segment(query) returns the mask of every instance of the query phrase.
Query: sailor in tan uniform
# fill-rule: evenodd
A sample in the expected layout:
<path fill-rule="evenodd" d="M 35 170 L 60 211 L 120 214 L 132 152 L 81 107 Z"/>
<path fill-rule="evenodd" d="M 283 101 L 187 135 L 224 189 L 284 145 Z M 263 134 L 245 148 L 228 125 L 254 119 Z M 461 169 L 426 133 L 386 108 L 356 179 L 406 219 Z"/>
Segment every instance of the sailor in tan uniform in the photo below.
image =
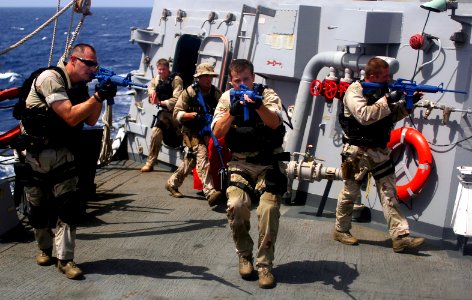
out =
<path fill-rule="evenodd" d="M 237 59 L 230 64 L 230 80 L 233 88 L 225 92 L 222 96 L 216 110 L 213 122 L 213 131 L 217 138 L 225 137 L 226 142 L 232 154 L 232 160 L 228 163 L 229 179 L 227 191 L 227 217 L 233 234 L 233 238 L 239 258 L 239 272 L 242 278 L 250 278 L 254 272 L 253 263 L 253 251 L 254 243 L 249 233 L 250 227 L 250 209 L 253 201 L 259 202 L 257 209 L 259 235 L 256 253 L 256 266 L 259 278 L 259 288 L 271 288 L 275 286 L 275 279 L 271 271 L 279 225 L 281 195 L 286 191 L 287 179 L 280 169 L 279 155 L 282 151 L 281 147 L 285 131 L 281 114 L 282 106 L 280 98 L 272 89 L 259 85 L 254 84 L 255 75 L 252 63 L 244 59 Z M 240 93 L 243 87 L 247 88 L 244 97 Z"/>
<path fill-rule="evenodd" d="M 349 86 L 344 97 L 339 116 L 339 120 L 344 134 L 343 138 L 344 146 L 341 154 L 342 158 L 343 187 L 338 197 L 336 213 L 336 223 L 333 235 L 334 239 L 344 244 L 351 245 L 358 245 L 358 239 L 351 235 L 350 231 L 354 203 L 360 196 L 360 190 L 363 178 L 370 172 L 375 180 L 376 185 L 395 252 L 401 252 L 407 248 L 416 248 L 424 242 L 424 238 L 410 237 L 408 223 L 399 206 L 396 190 L 395 170 L 387 144 L 390 138 L 390 133 L 395 123 L 408 115 L 402 93 L 395 91 L 390 92 L 388 88 L 378 88 L 371 91 L 363 88 L 360 82 L 355 82 Z M 364 69 L 366 73 L 365 82 L 386 83 L 390 80 L 390 72 L 389 65 L 383 60 L 379 58 L 371 58 Z M 414 96 L 415 102 L 421 98 L 422 94 L 418 93 Z"/>
<path fill-rule="evenodd" d="M 210 165 L 208 155 L 208 143 L 210 138 L 209 123 L 208 116 L 212 116 L 215 108 L 221 95 L 221 91 L 212 84 L 212 79 L 219 74 L 214 72 L 214 67 L 207 63 L 202 63 L 197 66 L 195 76 L 196 82 L 184 90 L 181 94 L 175 106 L 173 115 L 176 120 L 182 124 L 182 130 L 184 142 L 187 147 L 188 152 L 181 164 L 168 180 L 165 186 L 173 197 L 179 198 L 184 196 L 178 190 L 187 175 L 191 173 L 194 167 L 196 166 L 197 173 L 203 185 L 203 192 L 210 206 L 215 205 L 221 198 L 221 192 L 215 190 L 212 177 L 210 173 Z"/>
<path fill-rule="evenodd" d="M 182 143 L 182 138 L 178 122 L 173 118 L 173 110 L 178 98 L 183 90 L 183 79 L 177 74 L 170 72 L 168 59 L 159 59 L 156 64 L 158 75 L 152 79 L 148 88 L 149 100 L 150 103 L 158 105 L 160 109 L 153 123 L 148 157 L 145 165 L 141 168 L 141 172 L 148 172 L 152 171 L 162 145 L 163 140 L 171 147 L 179 147 Z"/>

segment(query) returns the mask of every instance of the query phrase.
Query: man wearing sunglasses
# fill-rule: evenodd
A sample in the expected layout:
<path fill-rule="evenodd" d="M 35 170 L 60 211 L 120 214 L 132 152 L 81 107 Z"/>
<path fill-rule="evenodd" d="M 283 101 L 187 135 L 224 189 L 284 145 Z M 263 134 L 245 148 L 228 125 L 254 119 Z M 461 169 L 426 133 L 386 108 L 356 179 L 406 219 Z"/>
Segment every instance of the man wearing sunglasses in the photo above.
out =
<path fill-rule="evenodd" d="M 34 79 L 26 101 L 26 108 L 21 117 L 22 136 L 27 142 L 24 168 L 30 168 L 26 173 L 32 174 L 26 179 L 25 188 L 26 197 L 30 205 L 29 221 L 34 229 L 35 238 L 40 251 L 36 258 L 37 265 L 46 266 L 55 263 L 52 254 L 55 245 L 58 270 L 72 280 L 82 277 L 82 271 L 74 262 L 76 227 L 80 202 L 77 196 L 78 177 L 74 154 L 78 145 L 83 124 L 95 125 L 100 115 L 103 101 L 115 97 L 117 86 L 110 82 L 97 86 L 94 94 L 89 97 L 87 83 L 93 78 L 98 66 L 96 52 L 92 46 L 87 44 L 78 44 L 73 48 L 68 62 L 61 61 L 57 67 L 49 68 L 41 73 Z"/>

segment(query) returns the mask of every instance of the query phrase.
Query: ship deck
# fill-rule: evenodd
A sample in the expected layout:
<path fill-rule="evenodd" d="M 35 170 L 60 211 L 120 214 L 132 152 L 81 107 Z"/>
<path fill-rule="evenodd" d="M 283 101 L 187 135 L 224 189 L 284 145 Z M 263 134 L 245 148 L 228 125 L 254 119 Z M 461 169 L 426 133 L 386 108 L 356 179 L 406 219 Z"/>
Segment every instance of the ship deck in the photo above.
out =
<path fill-rule="evenodd" d="M 316 217 L 316 206 L 282 206 L 279 234 L 277 242 L 273 272 L 277 280 L 277 286 L 269 291 L 257 287 L 257 276 L 250 280 L 241 279 L 238 272 L 238 261 L 223 206 L 212 210 L 203 198 L 197 195 L 193 187 L 191 178 L 187 178 L 181 190 L 187 197 L 182 199 L 171 198 L 163 186 L 170 174 L 167 170 L 156 170 L 151 173 L 139 173 L 140 164 L 130 161 L 114 162 L 97 173 L 97 199 L 89 202 L 86 216 L 78 228 L 75 260 L 86 274 L 82 280 L 69 280 L 52 266 L 42 267 L 35 263 L 36 248 L 30 228 L 0 241 L 0 294 L 2 299 L 242 299 L 255 297 L 267 299 L 472 299 L 469 289 L 472 277 L 472 255 L 468 248 L 465 255 L 455 250 L 453 242 L 428 240 L 418 251 L 400 254 L 393 253 L 385 227 L 354 223 L 352 233 L 361 240 L 359 246 L 347 246 L 332 240 L 331 234 L 334 224 L 334 213 L 326 210 L 322 217 Z M 253 209 L 251 234 L 256 241 L 257 234 L 257 216 Z"/>

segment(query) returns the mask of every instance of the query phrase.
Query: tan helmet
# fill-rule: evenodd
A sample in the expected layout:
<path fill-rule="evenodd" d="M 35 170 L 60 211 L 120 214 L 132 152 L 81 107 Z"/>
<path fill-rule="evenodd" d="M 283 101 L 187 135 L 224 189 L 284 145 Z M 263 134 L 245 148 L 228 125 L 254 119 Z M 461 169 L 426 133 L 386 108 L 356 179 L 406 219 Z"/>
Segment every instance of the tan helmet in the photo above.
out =
<path fill-rule="evenodd" d="M 218 76 L 218 74 L 214 72 L 214 68 L 212 64 L 206 63 L 200 63 L 196 68 L 196 72 L 194 75 L 195 79 L 196 78 L 202 75 Z"/>

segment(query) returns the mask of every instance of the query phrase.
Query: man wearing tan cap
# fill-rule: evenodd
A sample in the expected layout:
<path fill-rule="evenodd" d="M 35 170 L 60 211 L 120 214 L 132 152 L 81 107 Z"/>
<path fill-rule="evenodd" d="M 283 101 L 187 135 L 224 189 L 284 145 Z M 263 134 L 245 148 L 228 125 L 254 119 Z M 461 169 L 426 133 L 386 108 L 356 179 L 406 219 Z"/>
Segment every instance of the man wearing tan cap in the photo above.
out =
<path fill-rule="evenodd" d="M 221 192 L 215 190 L 210 172 L 209 173 L 210 165 L 208 155 L 208 144 L 211 132 L 209 124 L 208 116 L 212 116 L 217 105 L 222 92 L 212 84 L 213 77 L 218 76 L 214 71 L 214 67 L 208 63 L 202 63 L 197 66 L 195 75 L 196 81 L 182 92 L 174 108 L 173 116 L 182 126 L 183 139 L 185 144 L 188 148 L 188 152 L 181 164 L 168 180 L 165 186 L 173 197 L 180 198 L 184 196 L 177 190 L 182 184 L 186 176 L 191 173 L 195 165 L 199 177 L 203 184 L 203 192 L 210 206 L 215 205 L 221 197 Z"/>

